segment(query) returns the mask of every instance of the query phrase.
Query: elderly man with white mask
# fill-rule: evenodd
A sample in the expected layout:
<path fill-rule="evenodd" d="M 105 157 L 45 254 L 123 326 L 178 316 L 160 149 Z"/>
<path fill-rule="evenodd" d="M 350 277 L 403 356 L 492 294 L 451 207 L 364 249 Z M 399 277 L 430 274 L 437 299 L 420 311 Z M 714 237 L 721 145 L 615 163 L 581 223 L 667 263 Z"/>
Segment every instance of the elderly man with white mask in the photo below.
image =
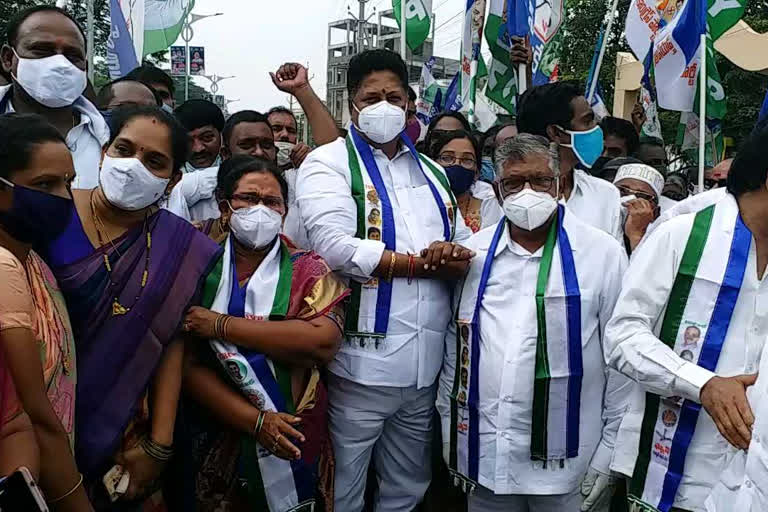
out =
<path fill-rule="evenodd" d="M 625 245 L 628 253 L 632 252 L 643 238 L 649 225 L 659 216 L 661 192 L 664 185 L 664 177 L 654 168 L 641 163 L 631 163 L 620 166 L 613 182 L 620 194 L 622 207 L 621 214 Z"/>
<path fill-rule="evenodd" d="M 609 469 L 616 433 L 628 399 L 629 381 L 605 365 L 602 331 L 610 318 L 628 260 L 618 242 L 608 234 L 581 221 L 558 200 L 562 180 L 556 149 L 543 137 L 521 133 L 496 149 L 496 194 L 507 218 L 473 235 L 466 246 L 476 252 L 466 277 L 455 294 L 455 322 L 451 322 L 445 341 L 445 359 L 439 383 L 437 407 L 442 421 L 443 453 L 455 483 L 469 492 L 469 512 L 524 510 L 536 512 L 608 511 L 615 481 Z"/>
<path fill-rule="evenodd" d="M 347 79 L 352 121 L 348 137 L 317 148 L 305 160 L 297 178 L 297 201 L 312 248 L 335 270 L 350 278 L 353 292 L 345 318 L 345 341 L 329 369 L 329 426 L 336 459 L 335 510 L 357 512 L 363 509 L 367 469 L 372 459 L 378 478 L 375 508 L 378 512 L 413 510 L 421 500 L 430 482 L 431 429 L 437 377 L 443 358 L 443 341 L 450 316 L 450 287 L 446 282 L 461 279 L 473 254 L 456 244 L 470 236 L 443 168 L 418 152 L 404 132 L 408 82 L 406 65 L 397 54 L 384 49 L 361 52 L 350 61 Z"/>

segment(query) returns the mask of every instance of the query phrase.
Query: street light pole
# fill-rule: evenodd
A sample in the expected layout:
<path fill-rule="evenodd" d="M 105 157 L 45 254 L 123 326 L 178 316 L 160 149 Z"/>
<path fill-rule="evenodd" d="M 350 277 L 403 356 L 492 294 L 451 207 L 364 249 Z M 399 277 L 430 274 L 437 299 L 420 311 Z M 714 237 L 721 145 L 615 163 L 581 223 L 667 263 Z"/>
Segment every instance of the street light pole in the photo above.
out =
<path fill-rule="evenodd" d="M 189 43 L 194 36 L 194 31 L 191 26 L 194 23 L 203 19 L 222 15 L 224 14 L 220 12 L 208 15 L 201 15 L 190 13 L 184 24 L 181 35 L 185 43 L 185 101 L 189 100 L 190 61 L 190 54 Z"/>
<path fill-rule="evenodd" d="M 211 92 L 214 97 L 217 93 L 219 88 L 218 83 L 224 80 L 228 79 L 235 78 L 235 76 L 221 76 L 215 74 L 211 75 L 200 75 L 211 81 Z"/>

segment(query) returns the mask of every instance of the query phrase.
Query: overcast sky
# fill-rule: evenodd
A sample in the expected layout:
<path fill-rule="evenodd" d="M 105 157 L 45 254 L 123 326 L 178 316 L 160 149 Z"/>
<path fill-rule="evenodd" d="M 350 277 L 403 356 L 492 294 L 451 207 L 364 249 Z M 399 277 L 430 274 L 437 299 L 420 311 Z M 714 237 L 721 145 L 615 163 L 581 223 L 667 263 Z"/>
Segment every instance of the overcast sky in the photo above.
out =
<path fill-rule="evenodd" d="M 245 109 L 265 110 L 279 104 L 288 105 L 288 97 L 274 88 L 267 71 L 275 71 L 282 63 L 291 61 L 309 64 L 310 74 L 315 76 L 311 84 L 321 97 L 325 100 L 327 39 L 328 22 L 346 17 L 347 5 L 357 14 L 359 8 L 357 0 L 197 0 L 193 12 L 200 14 L 223 12 L 223 16 L 201 20 L 193 25 L 195 36 L 190 44 L 206 47 L 206 74 L 236 75 L 236 78 L 220 82 L 220 91 L 229 99 L 240 99 L 229 107 L 230 112 Z M 465 4 L 465 0 L 433 0 L 436 16 L 436 55 L 458 58 L 462 15 L 456 16 Z M 365 11 L 370 14 L 375 6 L 378 10 L 391 9 L 391 0 L 368 0 Z M 208 89 L 211 82 L 203 78 L 195 78 L 196 83 Z M 180 38 L 176 44 L 183 44 Z"/>

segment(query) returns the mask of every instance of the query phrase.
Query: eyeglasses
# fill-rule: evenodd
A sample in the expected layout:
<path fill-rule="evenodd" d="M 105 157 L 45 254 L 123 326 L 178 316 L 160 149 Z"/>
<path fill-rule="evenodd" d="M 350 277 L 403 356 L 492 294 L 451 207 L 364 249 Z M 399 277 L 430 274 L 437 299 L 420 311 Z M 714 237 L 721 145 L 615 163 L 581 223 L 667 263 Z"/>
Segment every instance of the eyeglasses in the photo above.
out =
<path fill-rule="evenodd" d="M 527 182 L 533 190 L 539 192 L 549 192 L 556 180 L 556 178 L 552 176 L 539 176 L 529 177 L 515 176 L 502 179 L 499 182 L 499 190 L 502 196 L 505 196 L 516 193 L 522 190 Z"/>
<path fill-rule="evenodd" d="M 657 203 L 657 199 L 655 195 L 650 194 L 643 192 L 634 190 L 624 186 L 617 186 L 618 189 L 622 197 L 631 195 L 635 195 L 638 199 L 643 199 L 652 203 Z"/>
<path fill-rule="evenodd" d="M 458 158 L 454 155 L 449 153 L 439 155 L 438 161 L 442 166 L 446 167 L 456 165 L 457 163 L 463 167 L 469 169 L 476 169 L 477 165 L 477 161 L 473 158 L 467 157 Z"/>
<path fill-rule="evenodd" d="M 282 198 L 274 196 L 261 196 L 257 194 L 234 194 L 231 198 L 231 200 L 235 200 L 242 202 L 249 206 L 256 206 L 260 204 L 264 204 L 267 207 L 274 210 L 282 210 L 284 206 L 284 201 Z M 231 206 L 231 201 L 230 202 L 230 208 Z"/>

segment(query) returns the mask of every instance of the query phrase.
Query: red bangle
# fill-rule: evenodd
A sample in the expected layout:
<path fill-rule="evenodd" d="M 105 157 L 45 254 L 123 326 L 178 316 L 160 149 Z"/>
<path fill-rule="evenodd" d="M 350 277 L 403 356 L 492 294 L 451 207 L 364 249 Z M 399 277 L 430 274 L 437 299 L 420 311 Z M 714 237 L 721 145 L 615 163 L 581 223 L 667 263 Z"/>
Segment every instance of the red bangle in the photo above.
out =
<path fill-rule="evenodd" d="M 409 286 L 412 282 L 414 277 L 415 267 L 415 259 L 414 255 L 409 253 L 408 256 L 408 277 L 407 282 Z"/>

